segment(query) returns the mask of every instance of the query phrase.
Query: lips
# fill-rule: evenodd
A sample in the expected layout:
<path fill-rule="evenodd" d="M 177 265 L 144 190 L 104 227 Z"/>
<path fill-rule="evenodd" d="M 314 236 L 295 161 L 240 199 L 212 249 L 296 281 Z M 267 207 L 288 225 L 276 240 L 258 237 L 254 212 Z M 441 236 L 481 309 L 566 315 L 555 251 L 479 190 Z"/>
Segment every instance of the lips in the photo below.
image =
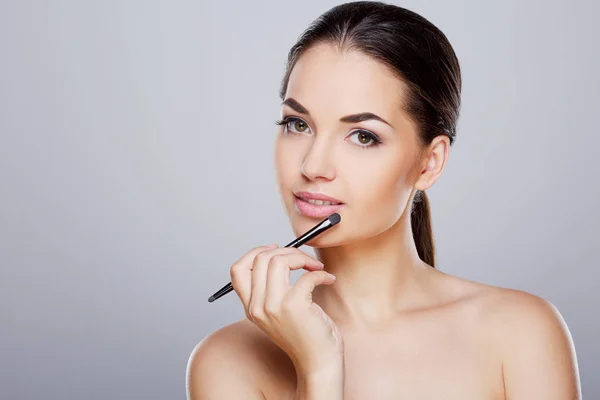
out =
<path fill-rule="evenodd" d="M 322 193 L 316 193 L 310 192 L 303 191 L 299 192 L 294 192 L 295 196 L 300 198 L 304 200 L 308 200 L 323 201 L 335 204 L 343 204 L 343 202 L 337 199 Z"/>
<path fill-rule="evenodd" d="M 317 217 L 322 218 L 330 215 L 344 207 L 344 204 L 337 199 L 320 193 L 300 192 L 296 192 L 294 195 L 294 200 L 297 211 L 303 215 L 309 217 Z M 336 204 L 318 204 L 323 201 Z M 312 203 L 308 201 L 314 201 Z M 317 204 L 314 204 L 315 200 Z"/>

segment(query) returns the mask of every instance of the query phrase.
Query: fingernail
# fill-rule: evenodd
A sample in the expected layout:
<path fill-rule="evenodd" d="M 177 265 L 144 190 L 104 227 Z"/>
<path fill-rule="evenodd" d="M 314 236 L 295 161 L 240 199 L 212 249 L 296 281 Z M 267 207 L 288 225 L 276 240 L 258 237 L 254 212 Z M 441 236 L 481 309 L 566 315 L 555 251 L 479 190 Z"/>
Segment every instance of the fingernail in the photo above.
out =
<path fill-rule="evenodd" d="M 331 278 L 335 280 L 336 278 L 336 276 L 330 273 L 328 273 Z"/>

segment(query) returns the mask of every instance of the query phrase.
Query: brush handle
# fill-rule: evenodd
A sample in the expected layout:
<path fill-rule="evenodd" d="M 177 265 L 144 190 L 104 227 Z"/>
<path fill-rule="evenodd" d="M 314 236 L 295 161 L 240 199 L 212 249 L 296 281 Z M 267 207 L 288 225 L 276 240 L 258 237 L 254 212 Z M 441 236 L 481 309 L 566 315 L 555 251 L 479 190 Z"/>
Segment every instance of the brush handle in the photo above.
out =
<path fill-rule="evenodd" d="M 232 291 L 233 291 L 233 287 L 231 282 L 230 282 L 214 294 L 207 301 L 212 302 L 217 299 Z M 293 240 L 295 241 L 283 247 L 294 247 L 296 248 L 301 246 L 305 241 L 295 240 Z"/>
<path fill-rule="evenodd" d="M 335 225 L 340 222 L 341 218 L 338 213 L 334 213 L 322 221 L 314 227 L 299 237 L 295 239 L 283 247 L 293 247 L 298 248 L 311 239 L 317 236 Z M 212 302 L 230 292 L 234 290 L 231 282 L 230 282 L 215 293 L 209 297 L 208 301 Z"/>

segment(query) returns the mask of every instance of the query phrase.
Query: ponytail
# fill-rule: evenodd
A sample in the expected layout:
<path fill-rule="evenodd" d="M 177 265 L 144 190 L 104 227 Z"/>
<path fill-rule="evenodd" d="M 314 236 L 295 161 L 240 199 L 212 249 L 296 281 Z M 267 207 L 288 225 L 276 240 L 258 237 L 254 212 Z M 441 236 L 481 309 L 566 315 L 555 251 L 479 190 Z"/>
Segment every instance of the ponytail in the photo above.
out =
<path fill-rule="evenodd" d="M 417 190 L 413 200 L 413 207 L 411 213 L 411 224 L 413 236 L 420 259 L 429 265 L 435 268 L 435 252 L 433 240 L 433 235 L 431 223 L 430 207 L 428 197 L 424 191 Z"/>

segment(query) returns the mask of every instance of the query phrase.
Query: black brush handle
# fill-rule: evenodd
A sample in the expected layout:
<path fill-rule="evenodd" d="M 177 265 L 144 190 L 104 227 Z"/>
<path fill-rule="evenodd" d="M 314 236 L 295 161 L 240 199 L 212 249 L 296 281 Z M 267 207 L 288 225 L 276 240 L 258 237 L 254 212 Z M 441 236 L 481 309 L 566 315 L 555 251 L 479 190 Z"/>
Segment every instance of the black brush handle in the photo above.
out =
<path fill-rule="evenodd" d="M 322 233 L 337 224 L 341 221 L 341 217 L 338 213 L 334 213 L 319 223 L 314 227 L 302 235 L 285 246 L 283 247 L 294 247 L 296 248 L 301 246 L 308 241 Z M 231 282 L 230 282 L 211 296 L 209 297 L 208 301 L 212 302 L 230 292 L 233 291 L 233 287 Z"/>

